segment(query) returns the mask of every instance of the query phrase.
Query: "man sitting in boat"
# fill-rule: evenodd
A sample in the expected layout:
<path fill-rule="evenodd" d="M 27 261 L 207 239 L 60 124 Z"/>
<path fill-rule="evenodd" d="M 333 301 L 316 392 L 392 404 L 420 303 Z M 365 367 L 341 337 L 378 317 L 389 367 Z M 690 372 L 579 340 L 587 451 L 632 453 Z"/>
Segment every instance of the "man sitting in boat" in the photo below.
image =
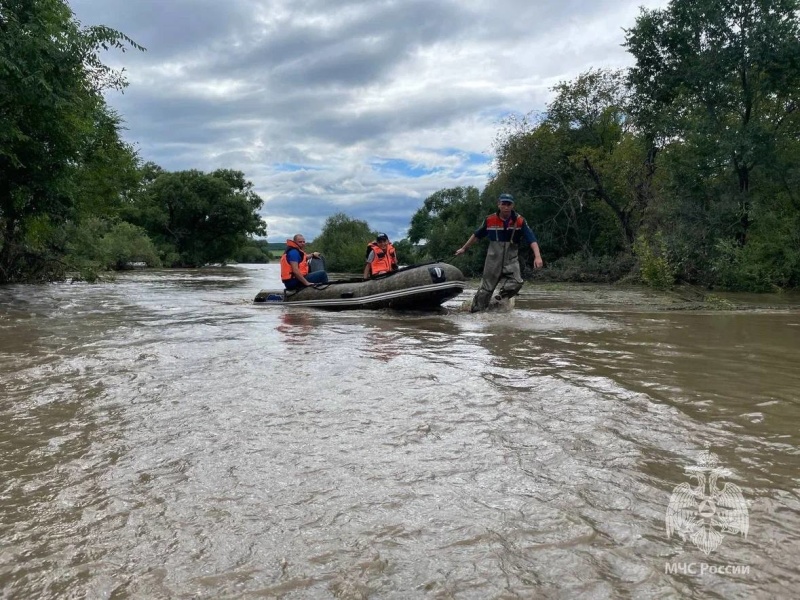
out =
<path fill-rule="evenodd" d="M 282 281 L 287 290 L 294 290 L 320 283 L 327 283 L 328 279 L 327 273 L 323 270 L 309 273 L 309 258 L 320 258 L 318 251 L 306 255 L 305 250 L 306 242 L 302 234 L 295 234 L 292 240 L 286 240 L 286 249 L 280 260 Z"/>
<path fill-rule="evenodd" d="M 399 269 L 395 250 L 388 237 L 385 233 L 380 233 L 376 238 L 375 242 L 370 243 L 367 249 L 366 265 L 363 274 L 364 280 Z"/>

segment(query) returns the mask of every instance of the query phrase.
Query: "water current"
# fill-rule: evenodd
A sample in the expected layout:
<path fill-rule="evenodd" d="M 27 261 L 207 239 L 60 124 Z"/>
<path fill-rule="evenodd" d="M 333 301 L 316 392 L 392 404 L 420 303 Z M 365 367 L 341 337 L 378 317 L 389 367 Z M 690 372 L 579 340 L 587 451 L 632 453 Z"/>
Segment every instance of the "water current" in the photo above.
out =
<path fill-rule="evenodd" d="M 277 264 L 183 271 L 137 271 L 102 285 L 69 284 L 0 287 L 0 595 L 12 598 L 792 598 L 800 585 L 800 297 L 729 297 L 719 310 L 688 310 L 672 296 L 610 286 L 525 286 L 513 312 L 473 315 L 458 309 L 474 288 L 433 314 L 368 311 L 332 312 L 251 304 L 257 290 L 278 284 Z"/>

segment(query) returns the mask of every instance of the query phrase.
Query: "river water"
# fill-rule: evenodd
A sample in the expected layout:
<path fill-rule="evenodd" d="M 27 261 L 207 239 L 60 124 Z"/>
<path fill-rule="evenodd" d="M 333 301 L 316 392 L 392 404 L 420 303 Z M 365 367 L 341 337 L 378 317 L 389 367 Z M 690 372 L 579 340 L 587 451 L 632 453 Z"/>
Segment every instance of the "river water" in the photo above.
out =
<path fill-rule="evenodd" d="M 140 271 L 103 285 L 65 284 L 0 288 L 0 588 L 3 598 L 780 598 L 796 597 L 800 584 L 800 299 L 793 297 L 728 298 L 760 305 L 747 310 L 681 310 L 674 297 L 604 286 L 525 287 L 514 312 L 474 315 L 458 310 L 467 294 L 448 303 L 446 313 L 406 314 L 388 311 L 335 313 L 250 304 L 258 289 L 278 283 L 277 264 L 188 271 Z M 680 513 L 693 517 L 667 534 L 668 506 L 688 497 L 678 493 L 714 472 L 719 481 Z M 727 531 L 713 515 L 729 515 Z"/>

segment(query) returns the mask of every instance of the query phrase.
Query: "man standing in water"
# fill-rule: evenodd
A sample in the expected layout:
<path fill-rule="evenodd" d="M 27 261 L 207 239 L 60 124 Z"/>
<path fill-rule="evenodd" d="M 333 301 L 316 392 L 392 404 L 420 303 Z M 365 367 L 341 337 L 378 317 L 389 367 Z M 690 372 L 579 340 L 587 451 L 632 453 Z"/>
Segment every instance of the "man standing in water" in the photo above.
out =
<path fill-rule="evenodd" d="M 455 252 L 456 256 L 464 254 L 468 248 L 481 238 L 488 237 L 490 243 L 484 265 L 483 275 L 479 289 L 472 302 L 471 313 L 485 310 L 488 306 L 495 289 L 499 284 L 498 298 L 510 298 L 517 295 L 523 284 L 518 257 L 518 247 L 523 237 L 534 253 L 533 268 L 541 268 L 543 264 L 536 236 L 523 217 L 514 211 L 514 199 L 511 194 L 503 193 L 498 197 L 498 211 L 485 219 L 480 228 L 475 231 L 464 245 Z"/>

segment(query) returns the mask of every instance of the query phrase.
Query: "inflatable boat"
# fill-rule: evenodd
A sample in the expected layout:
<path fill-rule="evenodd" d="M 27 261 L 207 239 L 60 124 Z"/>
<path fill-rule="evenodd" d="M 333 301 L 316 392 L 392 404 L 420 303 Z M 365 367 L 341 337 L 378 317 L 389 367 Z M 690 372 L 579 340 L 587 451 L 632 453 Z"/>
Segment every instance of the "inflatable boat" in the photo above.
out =
<path fill-rule="evenodd" d="M 366 280 L 353 279 L 317 284 L 297 290 L 262 290 L 255 297 L 254 303 L 291 305 L 335 310 L 356 309 L 378 309 L 387 308 L 407 310 L 429 310 L 438 308 L 446 301 L 455 297 L 463 291 L 466 284 L 464 277 L 459 269 L 446 263 L 437 262 L 401 268 L 397 271 Z"/>

